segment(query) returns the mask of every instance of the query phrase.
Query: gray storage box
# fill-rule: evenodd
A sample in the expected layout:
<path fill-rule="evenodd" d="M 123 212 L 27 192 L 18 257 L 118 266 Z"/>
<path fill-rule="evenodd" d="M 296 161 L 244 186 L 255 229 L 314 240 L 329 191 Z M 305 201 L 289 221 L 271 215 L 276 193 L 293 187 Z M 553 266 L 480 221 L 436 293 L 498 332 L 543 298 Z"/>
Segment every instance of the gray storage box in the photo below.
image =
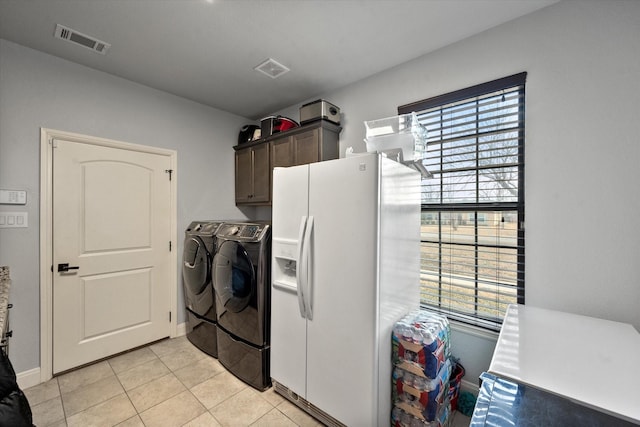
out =
<path fill-rule="evenodd" d="M 340 123 L 340 108 L 324 100 L 320 99 L 303 105 L 300 109 L 300 123 L 303 124 L 318 120 L 324 119 L 339 125 Z"/>

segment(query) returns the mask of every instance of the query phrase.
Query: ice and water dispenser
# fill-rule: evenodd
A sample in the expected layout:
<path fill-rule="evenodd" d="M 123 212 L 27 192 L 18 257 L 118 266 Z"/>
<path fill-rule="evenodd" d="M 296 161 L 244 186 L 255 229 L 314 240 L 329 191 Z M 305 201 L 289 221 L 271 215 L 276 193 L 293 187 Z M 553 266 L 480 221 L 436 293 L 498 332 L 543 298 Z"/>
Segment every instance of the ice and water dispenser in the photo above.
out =
<path fill-rule="evenodd" d="M 296 272 L 297 268 L 297 256 L 298 242 L 294 240 L 278 239 L 272 240 L 272 247 L 274 262 L 272 266 L 272 278 L 273 286 L 293 293 L 297 292 Z"/>

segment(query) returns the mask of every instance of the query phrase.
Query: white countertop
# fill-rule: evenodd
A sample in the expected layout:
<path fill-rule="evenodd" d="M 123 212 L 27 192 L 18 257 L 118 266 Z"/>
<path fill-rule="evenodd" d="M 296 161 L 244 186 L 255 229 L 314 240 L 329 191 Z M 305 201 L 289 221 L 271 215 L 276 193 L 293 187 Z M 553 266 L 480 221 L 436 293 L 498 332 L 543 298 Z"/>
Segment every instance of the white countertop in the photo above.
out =
<path fill-rule="evenodd" d="M 640 423 L 640 335 L 633 326 L 623 323 L 522 305 L 509 305 L 489 369 L 489 373 L 565 397 L 593 408 L 636 423 Z"/>

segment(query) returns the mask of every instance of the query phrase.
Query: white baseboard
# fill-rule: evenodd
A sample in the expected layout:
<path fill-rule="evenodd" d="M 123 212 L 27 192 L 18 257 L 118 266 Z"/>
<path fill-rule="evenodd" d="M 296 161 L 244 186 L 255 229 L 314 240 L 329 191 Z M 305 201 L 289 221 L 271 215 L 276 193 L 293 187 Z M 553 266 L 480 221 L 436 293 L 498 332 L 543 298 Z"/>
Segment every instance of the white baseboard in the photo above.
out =
<path fill-rule="evenodd" d="M 476 396 L 478 396 L 479 392 L 479 388 L 478 384 L 468 380 L 462 379 L 460 383 L 460 390 L 469 392 Z"/>
<path fill-rule="evenodd" d="M 176 329 L 176 337 L 180 337 L 181 336 L 186 335 L 186 327 L 187 323 L 186 322 L 182 322 L 184 323 L 177 324 Z"/>
<path fill-rule="evenodd" d="M 17 373 L 16 376 L 17 382 L 19 387 L 23 390 L 28 388 L 40 384 L 41 380 L 40 371 L 40 366 L 23 372 Z"/>

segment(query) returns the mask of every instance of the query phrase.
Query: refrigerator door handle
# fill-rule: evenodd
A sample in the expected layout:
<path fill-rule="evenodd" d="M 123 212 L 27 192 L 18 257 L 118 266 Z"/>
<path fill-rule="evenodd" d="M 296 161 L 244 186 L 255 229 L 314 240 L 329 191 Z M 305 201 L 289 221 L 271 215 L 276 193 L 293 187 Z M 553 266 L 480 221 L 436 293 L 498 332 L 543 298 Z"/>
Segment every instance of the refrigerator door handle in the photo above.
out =
<path fill-rule="evenodd" d="M 305 232 L 305 246 L 306 250 L 305 257 L 305 274 L 306 278 L 304 291 L 306 312 L 308 321 L 313 319 L 313 303 L 312 299 L 313 295 L 312 288 L 313 290 L 313 269 L 314 265 L 313 246 L 313 240 L 314 216 L 309 216 L 307 220 L 307 224 Z"/>
<path fill-rule="evenodd" d="M 297 262 L 298 264 L 296 268 L 297 296 L 301 318 L 306 318 L 306 312 L 304 299 L 304 290 L 306 278 L 306 270 L 304 254 L 304 240 L 307 223 L 307 217 L 303 216 L 301 219 L 298 237 L 298 251 Z"/>

